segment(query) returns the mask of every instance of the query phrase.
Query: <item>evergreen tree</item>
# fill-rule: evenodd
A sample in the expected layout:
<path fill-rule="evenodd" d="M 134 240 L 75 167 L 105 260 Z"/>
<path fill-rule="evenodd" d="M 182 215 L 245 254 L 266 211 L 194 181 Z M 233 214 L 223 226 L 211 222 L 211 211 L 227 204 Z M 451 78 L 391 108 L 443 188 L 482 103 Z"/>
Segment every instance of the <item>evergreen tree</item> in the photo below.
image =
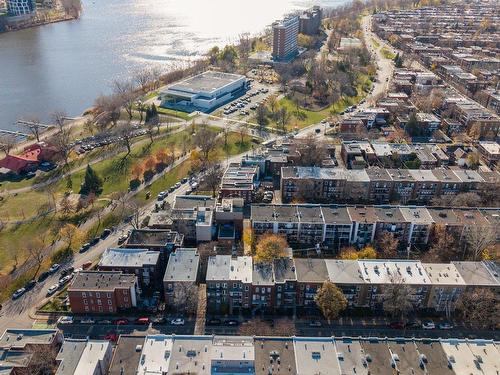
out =
<path fill-rule="evenodd" d="M 81 186 L 80 193 L 84 195 L 89 195 L 90 193 L 99 194 L 102 192 L 102 187 L 103 183 L 101 178 L 97 174 L 89 164 L 88 164 L 85 172 L 84 181 Z"/>
<path fill-rule="evenodd" d="M 399 53 L 400 52 L 398 52 L 395 57 L 394 59 L 395 67 L 397 68 L 401 68 L 403 64 L 403 61 Z"/>

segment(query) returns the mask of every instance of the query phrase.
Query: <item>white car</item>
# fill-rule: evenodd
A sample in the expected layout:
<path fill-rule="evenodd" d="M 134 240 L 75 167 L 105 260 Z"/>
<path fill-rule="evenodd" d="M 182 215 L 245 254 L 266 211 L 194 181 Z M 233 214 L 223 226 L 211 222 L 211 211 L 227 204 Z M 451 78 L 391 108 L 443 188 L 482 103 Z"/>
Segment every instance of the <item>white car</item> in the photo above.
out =
<path fill-rule="evenodd" d="M 69 316 L 61 316 L 58 320 L 58 324 L 70 324 L 74 322 L 73 317 Z"/>
<path fill-rule="evenodd" d="M 174 325 L 184 325 L 185 323 L 184 319 L 180 318 L 176 318 L 172 320 L 171 319 L 171 324 Z"/>
<path fill-rule="evenodd" d="M 435 323 L 432 321 L 426 321 L 422 323 L 422 328 L 425 329 L 429 330 L 434 329 L 435 329 Z"/>
<path fill-rule="evenodd" d="M 52 286 L 48 288 L 47 293 L 46 295 L 49 296 L 53 295 L 58 289 L 59 288 L 59 284 L 56 284 L 52 285 Z"/>
<path fill-rule="evenodd" d="M 81 319 L 80 322 L 82 324 L 94 324 L 95 322 L 95 320 L 91 318 L 83 318 L 85 319 Z"/>
<path fill-rule="evenodd" d="M 52 273 L 56 272 L 60 267 L 60 265 L 56 263 L 54 264 L 50 267 L 49 272 Z"/>

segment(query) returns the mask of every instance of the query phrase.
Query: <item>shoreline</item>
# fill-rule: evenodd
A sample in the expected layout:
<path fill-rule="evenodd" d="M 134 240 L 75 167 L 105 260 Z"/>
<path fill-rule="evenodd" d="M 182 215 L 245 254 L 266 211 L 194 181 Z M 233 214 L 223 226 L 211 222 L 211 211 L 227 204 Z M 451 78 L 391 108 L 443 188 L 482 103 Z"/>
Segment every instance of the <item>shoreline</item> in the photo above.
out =
<path fill-rule="evenodd" d="M 38 27 L 62 22 L 70 21 L 78 19 L 77 17 L 66 15 L 52 19 L 48 20 L 44 20 L 37 22 L 26 22 L 26 25 L 22 25 L 21 27 L 13 27 L 9 26 L 8 21 L 6 21 L 4 30 L 0 30 L 0 34 L 2 34 L 19 31 Z M 21 23 L 25 21 L 19 21 Z"/>

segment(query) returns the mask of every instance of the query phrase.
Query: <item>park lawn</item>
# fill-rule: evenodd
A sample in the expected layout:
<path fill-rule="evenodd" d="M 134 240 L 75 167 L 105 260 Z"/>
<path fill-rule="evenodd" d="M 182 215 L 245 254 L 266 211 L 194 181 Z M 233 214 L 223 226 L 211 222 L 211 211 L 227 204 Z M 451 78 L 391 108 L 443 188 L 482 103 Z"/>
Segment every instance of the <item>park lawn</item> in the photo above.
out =
<path fill-rule="evenodd" d="M 4 196 L 0 203 L 0 219 L 4 221 L 15 221 L 28 219 L 38 214 L 39 209 L 44 205 L 48 203 L 49 195 L 45 192 L 32 190 L 14 195 Z"/>
<path fill-rule="evenodd" d="M 382 54 L 384 58 L 392 60 L 397 56 L 386 47 L 383 47 L 381 50 L 381 54 Z"/>

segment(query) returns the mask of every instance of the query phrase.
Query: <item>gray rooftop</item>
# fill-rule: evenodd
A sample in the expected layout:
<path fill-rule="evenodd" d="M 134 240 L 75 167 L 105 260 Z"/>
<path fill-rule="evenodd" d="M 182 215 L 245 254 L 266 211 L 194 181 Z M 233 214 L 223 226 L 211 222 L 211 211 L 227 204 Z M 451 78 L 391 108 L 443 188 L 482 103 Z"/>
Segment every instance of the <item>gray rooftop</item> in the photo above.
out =
<path fill-rule="evenodd" d="M 323 215 L 326 224 L 352 224 L 352 222 L 346 207 L 321 206 L 321 208 Z"/>
<path fill-rule="evenodd" d="M 295 353 L 292 339 L 284 338 L 269 338 L 263 339 L 255 338 L 255 373 L 256 375 L 283 374 L 296 374 Z"/>
<path fill-rule="evenodd" d="M 180 248 L 170 255 L 164 277 L 163 282 L 171 281 L 189 281 L 196 282 L 199 264 L 199 255 L 196 248 Z"/>
<path fill-rule="evenodd" d="M 145 342 L 145 336 L 120 335 L 116 345 L 111 364 L 108 375 L 136 375 L 136 373 L 141 355 L 142 349 Z"/>
<path fill-rule="evenodd" d="M 224 87 L 240 79 L 244 78 L 244 76 L 240 75 L 222 72 L 208 71 L 195 76 L 191 77 L 169 86 L 166 92 L 172 91 L 173 92 L 184 92 L 195 94 L 200 93 L 211 93 Z"/>
<path fill-rule="evenodd" d="M 361 284 L 365 282 L 361 274 L 361 270 L 359 264 L 357 260 L 347 260 L 329 259 L 325 259 L 326 266 L 328 271 L 329 280 L 333 283 L 338 284 Z"/>
<path fill-rule="evenodd" d="M 127 247 L 135 246 L 136 248 L 141 246 L 148 247 L 154 246 L 157 247 L 161 247 L 171 243 L 178 244 L 182 241 L 183 237 L 177 232 L 169 230 L 155 229 L 133 229 L 127 241 Z"/>
<path fill-rule="evenodd" d="M 484 262 L 474 262 L 465 261 L 461 262 L 452 262 L 462 277 L 465 281 L 467 285 L 472 286 L 498 286 L 499 284 L 498 277 L 491 273 L 491 270 L 486 266 Z"/>
<path fill-rule="evenodd" d="M 77 273 L 68 289 L 72 291 L 78 290 L 87 291 L 113 291 L 116 289 L 133 288 L 136 284 L 138 278 L 134 275 L 126 274 L 116 271 L 81 271 Z"/>
<path fill-rule="evenodd" d="M 85 339 L 77 340 L 79 339 L 65 339 L 62 345 L 56 358 L 59 364 L 56 375 L 73 375 L 80 361 L 80 359 L 87 344 L 87 340 Z"/>
<path fill-rule="evenodd" d="M 201 337 L 188 338 L 178 338 L 174 339 L 173 344 L 168 374 L 186 374 L 207 375 L 211 375 L 211 355 L 212 337 L 208 336 L 199 336 Z"/>
<path fill-rule="evenodd" d="M 297 278 L 298 282 L 305 282 L 322 283 L 328 279 L 328 272 L 325 261 L 324 259 L 315 259 L 311 258 L 307 259 L 296 258 L 295 263 Z"/>
<path fill-rule="evenodd" d="M 338 360 L 335 354 L 335 348 L 333 339 L 327 340 L 319 340 L 312 338 L 297 338 L 294 339 L 295 359 L 296 359 L 297 375 L 325 374 L 334 375 L 340 375 L 341 371 Z"/>
<path fill-rule="evenodd" d="M 99 263 L 99 267 L 108 267 L 125 268 L 134 267 L 141 268 L 145 266 L 155 266 L 158 262 L 160 253 L 157 251 L 150 251 L 146 249 L 120 248 L 108 248 L 102 255 Z"/>
<path fill-rule="evenodd" d="M 5 349 L 23 349 L 26 345 L 33 344 L 52 344 L 57 338 L 59 334 L 57 329 L 46 329 L 42 330 L 34 329 L 6 329 L 0 339 L 0 348 Z"/>
<path fill-rule="evenodd" d="M 215 207 L 215 203 L 216 203 L 215 199 L 209 196 L 203 195 L 177 195 L 173 204 L 173 208 L 177 210 L 186 210 L 193 209 L 197 207 Z"/>

